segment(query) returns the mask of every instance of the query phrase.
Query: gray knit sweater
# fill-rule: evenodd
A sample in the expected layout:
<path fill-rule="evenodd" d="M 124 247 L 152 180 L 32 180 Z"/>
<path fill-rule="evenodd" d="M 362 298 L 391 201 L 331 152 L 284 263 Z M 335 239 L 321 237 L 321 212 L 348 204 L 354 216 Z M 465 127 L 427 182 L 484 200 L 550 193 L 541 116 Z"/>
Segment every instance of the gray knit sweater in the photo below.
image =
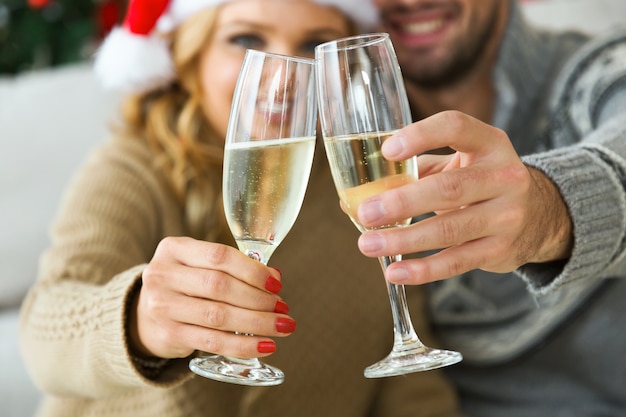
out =
<path fill-rule="evenodd" d="M 626 416 L 626 280 L 618 279 L 626 276 L 625 240 L 626 234 L 626 26 L 594 39 L 579 33 L 551 33 L 534 29 L 526 23 L 516 2 L 512 1 L 510 20 L 493 76 L 499 94 L 493 123 L 506 131 L 526 164 L 545 172 L 558 187 L 565 199 L 574 224 L 575 244 L 572 256 L 567 262 L 527 265 L 512 274 L 494 274 L 476 271 L 430 286 L 432 319 L 446 347 L 461 350 L 465 362 L 445 370 L 459 388 L 464 410 L 472 417 Z"/>

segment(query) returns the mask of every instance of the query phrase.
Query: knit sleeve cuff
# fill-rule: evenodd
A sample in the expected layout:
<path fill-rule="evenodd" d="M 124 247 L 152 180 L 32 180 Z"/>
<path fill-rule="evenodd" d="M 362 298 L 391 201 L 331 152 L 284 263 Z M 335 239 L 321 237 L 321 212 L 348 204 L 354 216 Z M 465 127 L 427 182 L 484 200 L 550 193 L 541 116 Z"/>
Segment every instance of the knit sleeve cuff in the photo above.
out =
<path fill-rule="evenodd" d="M 170 386 L 180 383 L 191 376 L 187 366 L 188 359 L 178 359 L 166 361 L 159 360 L 160 365 L 157 369 L 151 366 L 137 366 L 137 361 L 130 350 L 128 341 L 127 322 L 130 298 L 140 286 L 141 275 L 146 265 L 140 265 L 117 276 L 109 283 L 103 301 L 103 327 L 99 330 L 102 338 L 93 349 L 103 349 L 97 357 L 103 358 L 104 366 L 108 366 L 111 370 L 105 374 L 112 376 L 113 380 L 108 381 L 112 389 L 123 386 Z"/>
<path fill-rule="evenodd" d="M 626 210 L 623 187 L 618 176 L 605 161 L 601 155 L 591 147 L 576 146 L 556 149 L 548 152 L 523 157 L 524 163 L 541 171 L 555 183 L 565 201 L 573 223 L 574 243 L 573 251 L 569 260 L 544 264 L 526 264 L 517 271 L 527 283 L 531 291 L 540 294 L 547 293 L 565 284 L 592 277 L 599 277 L 602 271 L 608 267 L 620 249 L 625 232 L 624 214 Z"/>

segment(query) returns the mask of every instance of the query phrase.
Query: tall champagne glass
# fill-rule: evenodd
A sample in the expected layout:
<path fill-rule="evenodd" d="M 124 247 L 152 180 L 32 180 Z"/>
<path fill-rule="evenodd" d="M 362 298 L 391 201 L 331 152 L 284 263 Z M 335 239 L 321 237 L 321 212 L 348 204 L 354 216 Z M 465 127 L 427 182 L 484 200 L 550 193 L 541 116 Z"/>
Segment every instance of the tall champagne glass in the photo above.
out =
<path fill-rule="evenodd" d="M 393 47 L 387 34 L 377 33 L 344 38 L 319 45 L 316 49 L 318 101 L 324 144 L 336 188 L 343 207 L 352 221 L 362 233 L 367 229 L 358 222 L 357 208 L 363 200 L 380 192 L 417 181 L 418 174 L 416 157 L 400 162 L 387 161 L 381 154 L 381 144 L 396 131 L 411 122 L 410 110 L 401 74 Z M 384 377 L 437 368 L 457 363 L 463 358 L 458 352 L 429 348 L 420 341 L 413 328 L 407 306 L 404 286 L 387 282 L 394 327 L 394 338 L 392 351 L 386 358 L 366 368 L 364 373 L 367 378 Z M 379 258 L 383 271 L 393 262 L 401 260 L 401 255 Z M 402 227 L 410 224 L 410 219 L 385 227 Z"/>
<path fill-rule="evenodd" d="M 317 119 L 317 111 L 315 91 L 314 60 L 272 54 L 248 50 L 236 85 L 226 137 L 223 176 L 223 199 L 227 221 L 240 250 L 252 258 L 265 264 L 294 224 L 304 198 L 313 159 Z M 285 378 L 283 372 L 256 359 L 243 359 L 216 355 L 196 358 L 189 363 L 191 371 L 208 378 L 245 385 L 266 386 L 281 384 Z"/>

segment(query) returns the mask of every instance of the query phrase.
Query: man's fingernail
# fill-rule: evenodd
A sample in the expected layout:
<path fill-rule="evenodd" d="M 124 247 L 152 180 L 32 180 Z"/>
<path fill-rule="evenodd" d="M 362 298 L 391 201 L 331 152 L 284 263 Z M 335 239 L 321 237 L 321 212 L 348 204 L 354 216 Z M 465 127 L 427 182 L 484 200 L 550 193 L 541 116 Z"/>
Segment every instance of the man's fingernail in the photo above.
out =
<path fill-rule="evenodd" d="M 409 277 L 409 272 L 406 268 L 398 267 L 386 271 L 386 276 L 388 281 L 397 284 L 401 284 L 407 281 Z"/>
<path fill-rule="evenodd" d="M 381 250 L 386 246 L 386 241 L 383 236 L 378 233 L 365 233 L 359 237 L 358 244 L 359 248 L 364 251 L 369 252 L 373 252 Z"/>
<path fill-rule="evenodd" d="M 358 211 L 358 215 L 360 220 L 365 223 L 370 223 L 375 221 L 383 217 L 386 213 L 385 207 L 380 200 L 374 198 L 374 199 L 367 200 L 360 204 Z"/>
<path fill-rule="evenodd" d="M 385 141 L 382 145 L 382 149 L 383 155 L 389 158 L 392 158 L 399 155 L 403 152 L 405 148 L 406 140 L 404 136 L 397 135 Z"/>

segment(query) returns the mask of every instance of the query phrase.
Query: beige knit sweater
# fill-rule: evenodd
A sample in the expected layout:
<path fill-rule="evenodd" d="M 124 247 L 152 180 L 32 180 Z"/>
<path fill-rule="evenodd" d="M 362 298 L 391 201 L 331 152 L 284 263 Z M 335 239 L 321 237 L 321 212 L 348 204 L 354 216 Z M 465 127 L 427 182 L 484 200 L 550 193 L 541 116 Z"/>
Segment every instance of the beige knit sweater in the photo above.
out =
<path fill-rule="evenodd" d="M 109 416 L 114 417 L 251 416 L 338 417 L 457 416 L 455 395 L 438 370 L 370 381 L 363 377 L 363 368 L 387 355 L 392 341 L 392 321 L 382 273 L 376 260 L 366 258 L 356 249 L 357 232 L 340 208 L 320 145 L 317 149 L 317 160 L 300 217 L 269 263 L 282 269 L 284 286 L 281 296 L 290 304 L 290 314 L 298 321 L 298 330 L 288 338 L 277 339 L 278 351 L 265 360 L 286 372 L 286 383 L 276 387 L 254 388 L 216 382 L 193 375 L 187 368 L 188 358 L 172 361 L 157 378 L 151 379 L 134 367 L 130 359 L 125 332 L 127 298 L 158 243 L 165 236 L 190 235 L 183 211 L 154 167 L 152 154 L 141 141 L 112 140 L 89 159 L 70 185 L 51 231 L 53 243 L 41 259 L 39 278 L 22 307 L 21 340 L 25 361 L 35 383 L 47 394 L 38 416 Z M 423 304 L 417 287 L 408 289 L 414 323 L 423 340 L 432 344 L 422 318 Z M 231 242 L 230 235 L 217 240 Z"/>

